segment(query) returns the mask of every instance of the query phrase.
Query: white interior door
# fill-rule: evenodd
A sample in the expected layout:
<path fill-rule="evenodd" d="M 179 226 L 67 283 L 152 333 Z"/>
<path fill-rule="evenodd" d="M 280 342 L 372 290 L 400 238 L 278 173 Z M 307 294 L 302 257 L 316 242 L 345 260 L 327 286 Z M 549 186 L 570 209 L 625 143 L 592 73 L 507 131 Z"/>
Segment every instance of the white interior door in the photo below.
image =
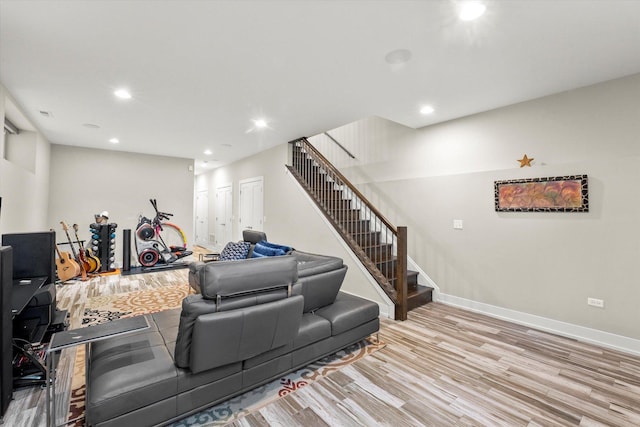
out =
<path fill-rule="evenodd" d="M 208 240 L 208 190 L 198 191 L 196 198 L 196 215 L 195 234 L 196 232 L 195 240 L 197 245 L 205 246 L 209 243 Z"/>
<path fill-rule="evenodd" d="M 251 229 L 263 231 L 263 177 L 258 177 L 240 181 L 240 213 L 239 220 L 240 236 L 243 229 Z"/>
<path fill-rule="evenodd" d="M 226 244 L 232 240 L 233 209 L 232 202 L 233 204 L 232 188 L 231 184 L 226 186 L 218 187 L 216 190 L 216 200 L 215 243 L 216 249 L 222 249 Z"/>

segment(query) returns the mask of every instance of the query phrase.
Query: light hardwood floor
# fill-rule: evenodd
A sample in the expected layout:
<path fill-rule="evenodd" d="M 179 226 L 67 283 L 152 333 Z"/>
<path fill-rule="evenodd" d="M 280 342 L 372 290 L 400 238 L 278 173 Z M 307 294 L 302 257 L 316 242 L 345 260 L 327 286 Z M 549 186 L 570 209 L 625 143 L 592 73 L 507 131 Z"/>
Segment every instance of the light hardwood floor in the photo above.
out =
<path fill-rule="evenodd" d="M 236 422 L 232 426 L 458 426 L 640 426 L 640 358 L 630 355 L 579 342 L 437 303 L 433 303 L 412 311 L 405 322 L 383 321 L 380 338 L 388 344 L 386 348 L 264 408 Z"/>
<path fill-rule="evenodd" d="M 408 321 L 398 322 L 383 319 L 380 336 L 387 346 L 374 354 L 271 404 L 231 425 L 236 426 L 422 426 L 576 426 L 640 426 L 640 357 L 622 353 L 568 339 L 437 303 L 433 303 L 410 312 Z M 73 327 L 79 327 L 86 299 L 92 296 L 125 292 L 187 283 L 187 269 L 128 276 L 109 276 L 59 287 L 58 305 L 71 311 Z M 44 426 L 44 393 L 39 388 L 17 391 L 4 419 L 7 426 Z M 74 351 L 64 350 L 59 369 L 58 412 L 66 413 L 70 378 L 69 366 L 75 355 Z"/>

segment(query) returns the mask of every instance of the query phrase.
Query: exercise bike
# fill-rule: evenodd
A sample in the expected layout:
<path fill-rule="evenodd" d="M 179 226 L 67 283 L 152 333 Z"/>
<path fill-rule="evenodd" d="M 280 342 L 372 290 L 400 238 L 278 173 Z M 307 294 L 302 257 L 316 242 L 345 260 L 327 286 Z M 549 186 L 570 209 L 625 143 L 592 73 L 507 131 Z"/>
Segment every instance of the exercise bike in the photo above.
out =
<path fill-rule="evenodd" d="M 157 203 L 156 199 L 149 199 L 156 213 L 154 218 L 150 219 L 140 215 L 135 234 L 135 241 L 138 258 L 139 263 L 144 267 L 152 267 L 159 263 L 169 264 L 194 253 L 187 250 L 187 241 L 186 236 L 179 226 L 167 221 L 174 214 L 159 211 L 157 207 Z"/>

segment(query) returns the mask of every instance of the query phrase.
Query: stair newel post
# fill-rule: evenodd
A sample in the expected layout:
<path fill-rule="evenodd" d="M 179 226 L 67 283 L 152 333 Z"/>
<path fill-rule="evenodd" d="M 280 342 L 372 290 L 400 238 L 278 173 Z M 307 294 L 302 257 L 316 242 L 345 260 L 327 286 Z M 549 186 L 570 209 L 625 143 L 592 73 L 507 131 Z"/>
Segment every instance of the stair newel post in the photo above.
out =
<path fill-rule="evenodd" d="M 397 258 L 396 279 L 396 288 L 398 301 L 396 305 L 395 316 L 396 320 L 400 320 L 403 321 L 407 319 L 408 306 L 407 293 L 408 295 L 407 282 L 407 226 L 397 226 Z"/>

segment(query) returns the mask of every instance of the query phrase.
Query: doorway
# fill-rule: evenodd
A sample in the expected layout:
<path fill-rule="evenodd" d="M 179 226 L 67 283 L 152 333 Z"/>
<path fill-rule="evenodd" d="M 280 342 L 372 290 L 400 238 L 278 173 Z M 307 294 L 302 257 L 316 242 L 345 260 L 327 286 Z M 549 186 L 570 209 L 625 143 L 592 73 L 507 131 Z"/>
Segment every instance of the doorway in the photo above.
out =
<path fill-rule="evenodd" d="M 221 250 L 228 242 L 232 241 L 233 209 L 232 185 L 230 184 L 216 188 L 216 204 L 215 211 L 216 215 L 215 222 L 215 237 L 214 242 L 216 250 Z"/>
<path fill-rule="evenodd" d="M 196 200 L 196 210 L 195 239 L 195 243 L 206 248 L 208 244 L 210 244 L 208 236 L 208 190 L 197 191 Z"/>
<path fill-rule="evenodd" d="M 240 203 L 239 230 L 241 236 L 243 229 L 250 229 L 263 231 L 263 177 L 254 177 L 256 178 L 245 179 L 240 181 Z"/>

